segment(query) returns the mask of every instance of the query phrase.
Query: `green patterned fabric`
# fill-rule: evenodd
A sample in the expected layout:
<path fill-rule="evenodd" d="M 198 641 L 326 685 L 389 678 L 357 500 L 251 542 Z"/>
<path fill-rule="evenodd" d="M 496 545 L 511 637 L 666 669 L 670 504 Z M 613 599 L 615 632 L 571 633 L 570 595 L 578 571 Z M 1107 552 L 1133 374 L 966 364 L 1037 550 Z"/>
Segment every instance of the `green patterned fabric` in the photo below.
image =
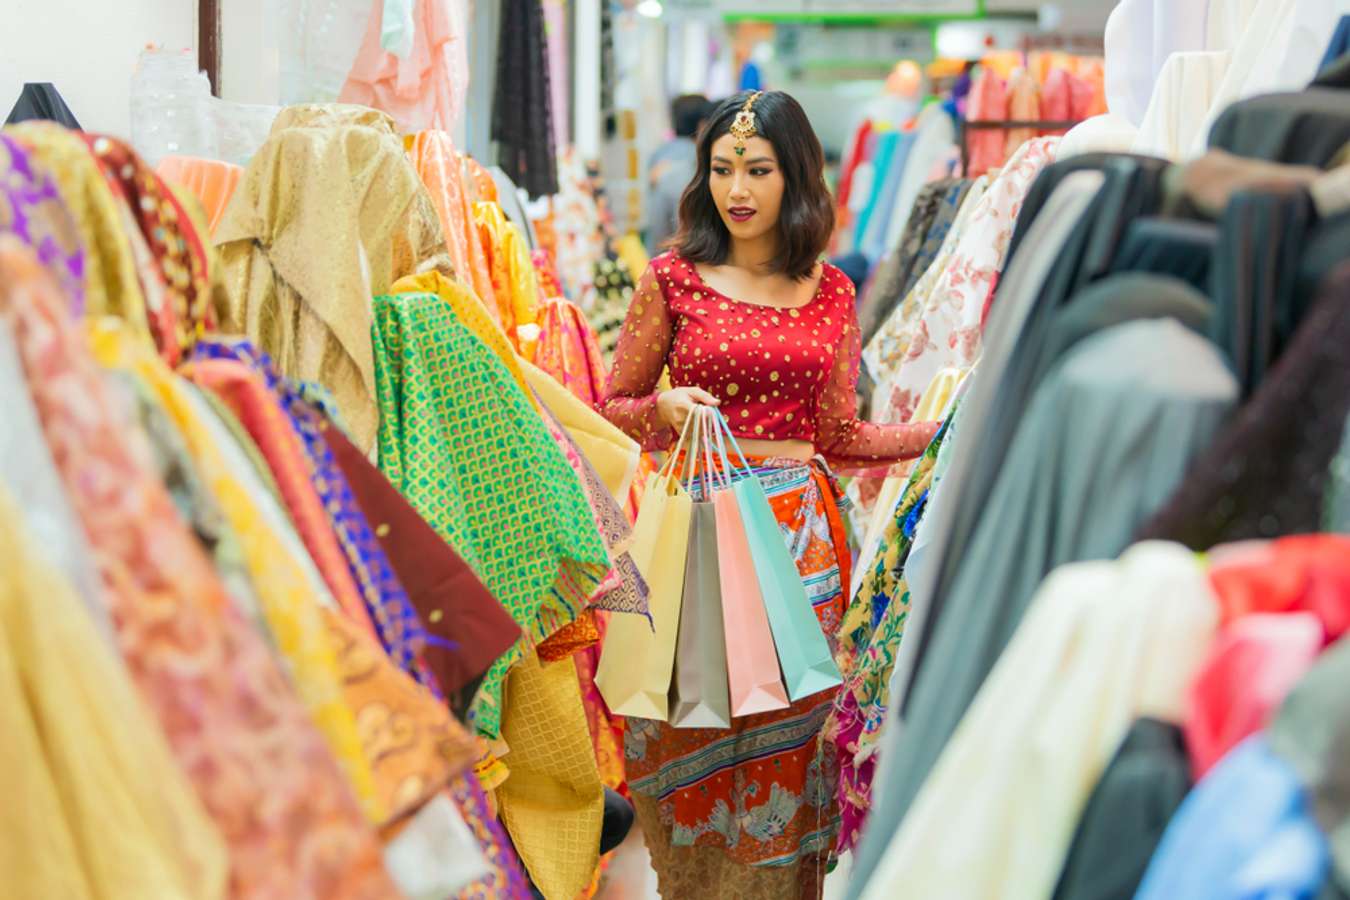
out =
<path fill-rule="evenodd" d="M 499 737 L 502 687 L 507 670 L 528 648 L 575 620 L 611 566 L 582 487 L 536 412 L 502 361 L 458 319 L 448 304 L 430 293 L 375 297 L 373 333 L 378 402 L 380 466 L 390 480 L 463 558 L 528 636 L 489 669 L 470 714 L 472 724 L 486 737 Z"/>

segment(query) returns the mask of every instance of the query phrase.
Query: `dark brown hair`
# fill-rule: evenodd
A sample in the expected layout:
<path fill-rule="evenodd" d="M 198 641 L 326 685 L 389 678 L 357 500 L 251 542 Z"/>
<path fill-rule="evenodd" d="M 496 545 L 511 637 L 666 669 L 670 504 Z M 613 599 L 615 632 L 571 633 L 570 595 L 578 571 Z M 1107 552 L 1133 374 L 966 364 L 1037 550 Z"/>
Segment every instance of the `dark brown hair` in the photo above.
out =
<path fill-rule="evenodd" d="M 800 280 L 809 277 L 830 239 L 834 225 L 834 204 L 824 178 L 824 151 L 804 111 L 795 99 L 779 90 L 762 93 L 753 106 L 757 134 L 772 143 L 785 183 L 778 225 L 779 252 L 769 265 L 772 271 Z M 684 192 L 679 209 L 680 232 L 671 244 L 681 256 L 692 263 L 724 264 L 730 252 L 731 238 L 710 191 L 712 145 L 727 132 L 751 93 L 745 91 L 719 103 L 698 136 L 696 175 Z"/>

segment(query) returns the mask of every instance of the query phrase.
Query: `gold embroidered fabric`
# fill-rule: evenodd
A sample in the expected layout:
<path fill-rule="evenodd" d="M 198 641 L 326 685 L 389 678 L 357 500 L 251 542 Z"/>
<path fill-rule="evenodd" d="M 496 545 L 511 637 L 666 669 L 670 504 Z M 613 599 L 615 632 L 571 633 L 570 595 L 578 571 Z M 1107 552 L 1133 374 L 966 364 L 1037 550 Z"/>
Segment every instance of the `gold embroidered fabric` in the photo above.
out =
<path fill-rule="evenodd" d="M 348 125 L 328 128 L 290 127 L 276 131 L 252 159 L 214 237 L 221 253 L 226 294 L 217 313 L 222 330 L 246 335 L 271 356 L 285 376 L 319 383 L 331 392 L 356 444 L 367 452 L 374 446 L 378 417 L 375 401 L 371 296 L 385 293 L 399 277 L 436 268 L 453 275 L 435 208 L 398 142 L 377 128 Z"/>
<path fill-rule="evenodd" d="M 296 690 L 341 765 L 370 822 L 385 822 L 386 814 L 378 799 L 372 770 L 361 748 L 354 714 L 344 701 L 340 670 L 310 582 L 252 498 L 248 489 L 232 472 L 197 410 L 204 408 L 193 403 L 190 386 L 173 373 L 151 347 L 134 341 L 116 321 L 106 319 L 90 323 L 90 342 L 95 357 L 104 367 L 131 373 L 145 383 L 180 430 L 202 476 L 240 540 L 246 566 L 259 596 L 270 633 L 295 683 Z"/>
<path fill-rule="evenodd" d="M 215 900 L 226 896 L 229 859 L 226 846 L 178 766 L 161 729 L 143 703 L 124 666 L 98 631 L 68 582 L 46 564 L 30 540 L 21 511 L 0 484 L 0 735 L 0 777 L 11 814 L 0 829 L 0 863 L 6 896 L 24 898 Z"/>
<path fill-rule="evenodd" d="M 26 122 L 6 129 L 29 153 L 35 164 L 40 165 L 56 181 L 62 200 L 76 221 L 85 244 L 85 312 L 89 315 L 111 315 L 124 319 L 134 330 L 148 338 L 150 333 L 145 311 L 145 301 L 126 225 L 127 212 L 107 181 L 83 139 L 76 133 L 49 122 Z"/>
<path fill-rule="evenodd" d="M 599 844 L 603 810 L 603 792 L 580 695 L 575 664 L 569 659 L 545 665 L 529 652 L 509 672 L 503 702 L 502 736 L 510 749 L 504 760 L 511 774 L 497 792 L 502 819 L 533 882 L 548 900 L 570 900 L 581 895 L 590 883 L 599 861 Z"/>
<path fill-rule="evenodd" d="M 284 130 L 292 128 L 339 128 L 353 126 L 372 128 L 401 143 L 397 127 L 393 119 L 381 111 L 360 105 L 334 103 L 330 104 L 297 104 L 283 108 L 274 120 L 269 135 L 275 135 Z"/>
<path fill-rule="evenodd" d="M 526 240 L 517 227 L 508 220 L 501 206 L 494 201 L 480 201 L 473 204 L 473 215 L 486 255 L 501 324 L 508 337 L 524 358 L 532 360 L 538 336 L 538 309 L 542 302 L 536 273 Z"/>

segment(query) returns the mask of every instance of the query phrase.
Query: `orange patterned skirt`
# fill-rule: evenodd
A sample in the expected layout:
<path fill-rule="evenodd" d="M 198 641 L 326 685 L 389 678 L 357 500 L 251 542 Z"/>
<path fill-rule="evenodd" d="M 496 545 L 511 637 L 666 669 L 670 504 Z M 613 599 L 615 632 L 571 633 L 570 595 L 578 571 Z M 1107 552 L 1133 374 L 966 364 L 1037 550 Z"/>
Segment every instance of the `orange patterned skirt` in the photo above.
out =
<path fill-rule="evenodd" d="M 732 720 L 732 729 L 676 729 L 663 722 L 626 719 L 625 767 L 637 811 L 664 898 L 818 898 L 839 825 L 836 797 L 837 768 L 831 755 L 822 749 L 820 734 L 837 692 L 828 691 L 796 701 L 788 709 Z M 822 627 L 833 648 L 845 605 L 844 589 L 849 582 L 847 541 L 840 512 L 841 492 L 823 464 L 750 457 L 750 463 L 762 481 Z"/>

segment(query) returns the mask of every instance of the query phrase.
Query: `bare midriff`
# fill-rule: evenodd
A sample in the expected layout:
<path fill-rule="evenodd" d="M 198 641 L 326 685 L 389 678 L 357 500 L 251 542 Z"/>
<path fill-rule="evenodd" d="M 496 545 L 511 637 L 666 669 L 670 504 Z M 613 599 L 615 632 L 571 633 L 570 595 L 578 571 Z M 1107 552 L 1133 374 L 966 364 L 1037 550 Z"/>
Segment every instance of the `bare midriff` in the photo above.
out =
<path fill-rule="evenodd" d="M 806 441 L 794 440 L 778 441 L 738 438 L 737 442 L 742 452 L 750 456 L 761 457 L 787 458 L 799 460 L 804 462 L 812 459 L 816 452 L 812 443 Z"/>

